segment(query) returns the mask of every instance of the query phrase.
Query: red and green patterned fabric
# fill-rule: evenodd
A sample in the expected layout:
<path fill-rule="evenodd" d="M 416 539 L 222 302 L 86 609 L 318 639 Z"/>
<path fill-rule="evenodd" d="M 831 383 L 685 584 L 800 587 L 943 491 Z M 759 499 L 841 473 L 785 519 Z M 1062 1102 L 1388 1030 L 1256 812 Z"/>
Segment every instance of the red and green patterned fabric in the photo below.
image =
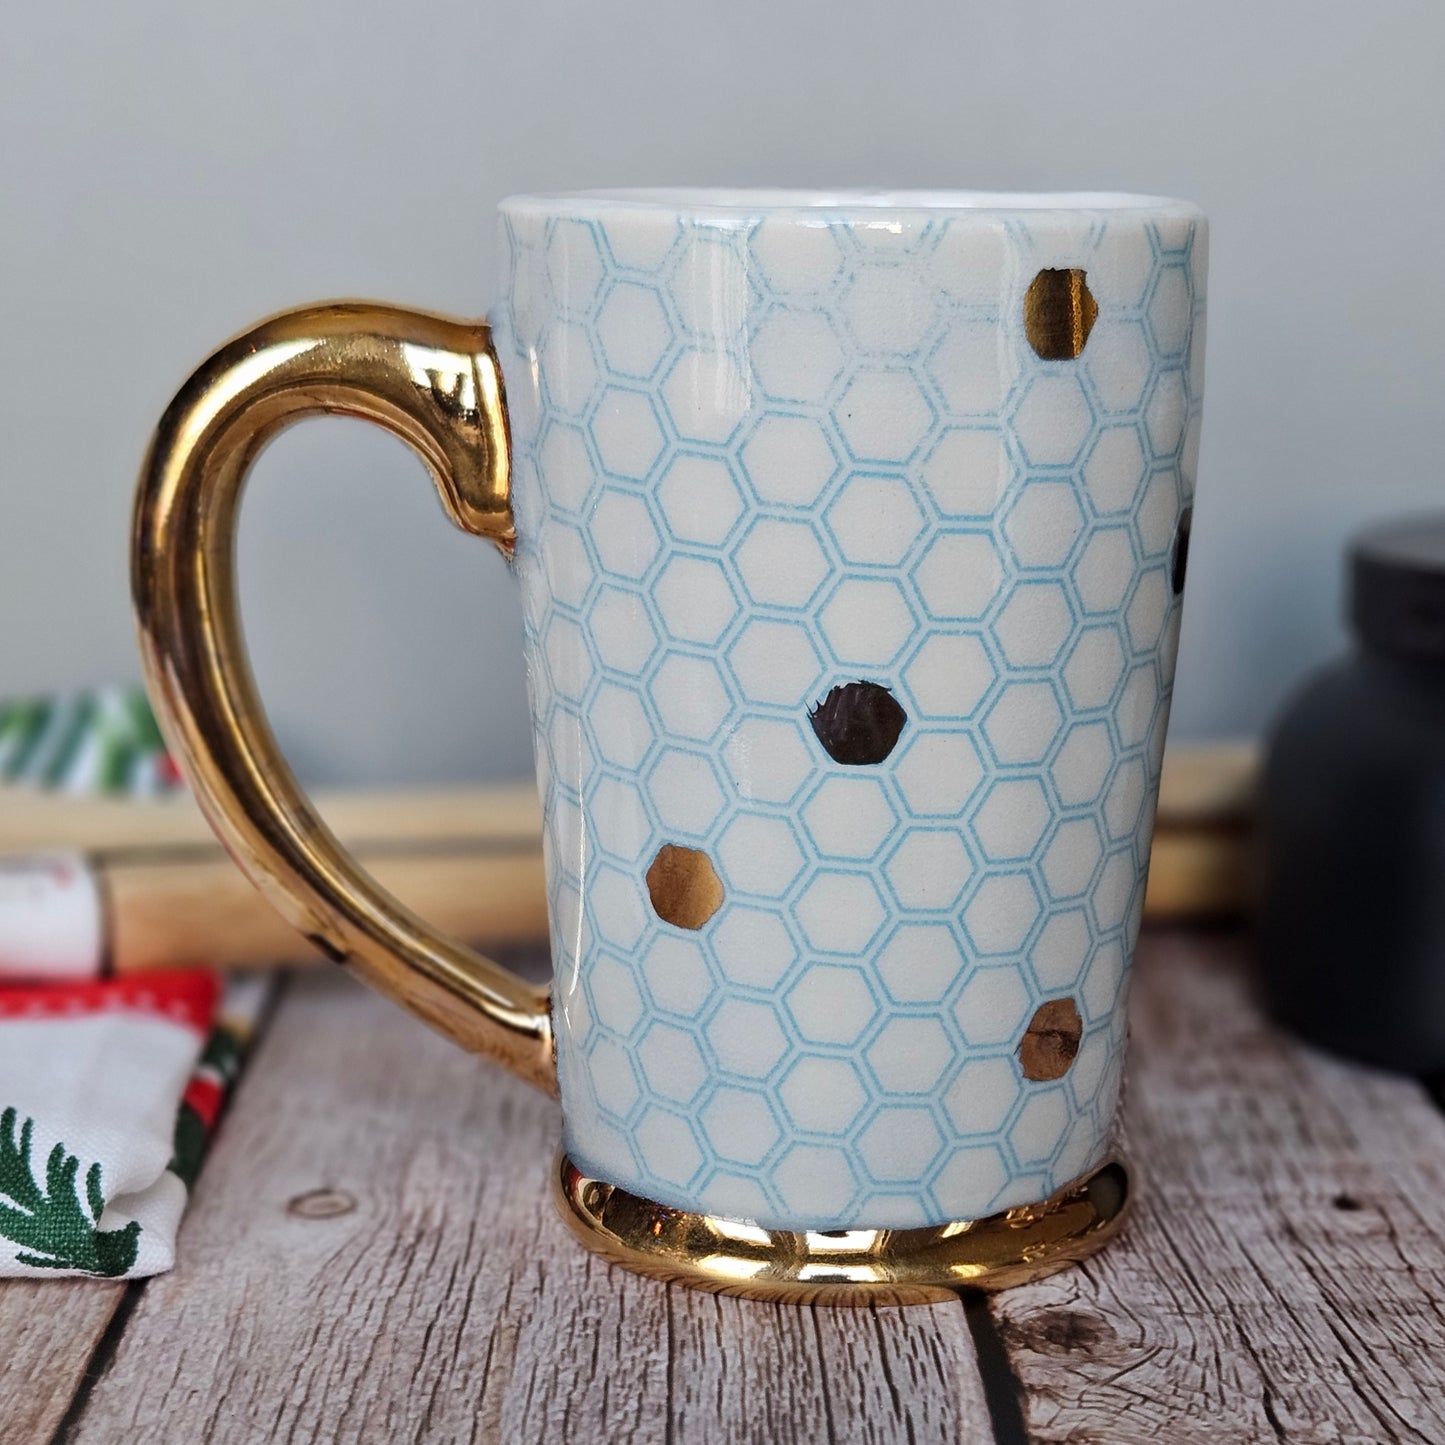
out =
<path fill-rule="evenodd" d="M 54 966 L 35 920 L 60 931 L 85 900 L 86 859 L 13 860 L 0 870 L 0 944 L 0 1276 L 145 1276 L 171 1268 L 181 1217 L 261 1003 L 263 986 L 254 980 L 222 985 L 203 969 L 120 978 L 95 977 L 101 953 L 57 938 L 56 957 L 79 959 L 89 978 Z M 147 797 L 182 786 L 143 695 L 133 689 L 0 704 L 0 807 L 6 785 L 70 792 Z"/>
<path fill-rule="evenodd" d="M 171 1267 L 178 1223 L 241 1053 L 244 1019 L 216 1022 L 219 982 L 205 971 L 186 971 L 148 978 L 118 979 L 38 988 L 0 987 L 0 1275 L 146 1276 Z"/>

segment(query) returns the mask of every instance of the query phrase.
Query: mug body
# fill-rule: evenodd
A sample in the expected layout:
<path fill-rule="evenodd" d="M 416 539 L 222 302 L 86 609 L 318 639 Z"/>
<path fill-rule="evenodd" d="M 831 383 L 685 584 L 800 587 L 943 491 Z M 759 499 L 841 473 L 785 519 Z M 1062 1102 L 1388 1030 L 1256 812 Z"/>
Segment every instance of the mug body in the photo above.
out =
<path fill-rule="evenodd" d="M 1179 625 L 1202 387 L 1205 222 L 1192 206 L 1127 197 L 677 192 L 515 198 L 503 207 L 504 289 L 493 321 L 510 410 L 514 501 L 555 963 L 554 1022 L 567 1155 L 582 1174 L 675 1209 L 783 1230 L 912 1229 L 1046 1201 L 1107 1157 L 1120 1083 L 1126 978 L 1141 911 Z"/>

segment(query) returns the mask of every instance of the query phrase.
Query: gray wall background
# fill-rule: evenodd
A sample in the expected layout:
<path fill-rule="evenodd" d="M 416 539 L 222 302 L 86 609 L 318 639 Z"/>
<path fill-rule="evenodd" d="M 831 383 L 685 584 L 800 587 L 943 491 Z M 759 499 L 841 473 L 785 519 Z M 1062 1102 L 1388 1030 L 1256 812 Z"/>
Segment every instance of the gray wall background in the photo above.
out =
<path fill-rule="evenodd" d="M 1339 647 L 1340 542 L 1362 520 L 1445 501 L 1439 420 L 1445 371 L 1445 203 L 1441 193 L 1445 11 L 1438 0 L 1209 0 L 999 0 L 991 5 L 747 0 L 707 6 L 663 0 L 396 3 L 392 0 L 254 0 L 226 7 L 151 1 L 0 7 L 0 693 L 138 677 L 124 579 L 129 493 L 151 422 L 199 357 L 260 314 L 300 301 L 351 293 L 476 314 L 493 296 L 495 202 L 510 190 L 671 183 L 1131 189 L 1197 199 L 1213 219 L 1206 423 L 1175 719 L 1176 739 L 1255 733 L 1300 674 Z M 243 523 L 243 595 L 257 671 L 283 741 L 312 782 L 424 782 L 522 774 L 530 767 L 516 598 L 491 549 L 449 530 L 418 464 L 357 423 L 326 422 L 287 435 L 262 461 Z"/>

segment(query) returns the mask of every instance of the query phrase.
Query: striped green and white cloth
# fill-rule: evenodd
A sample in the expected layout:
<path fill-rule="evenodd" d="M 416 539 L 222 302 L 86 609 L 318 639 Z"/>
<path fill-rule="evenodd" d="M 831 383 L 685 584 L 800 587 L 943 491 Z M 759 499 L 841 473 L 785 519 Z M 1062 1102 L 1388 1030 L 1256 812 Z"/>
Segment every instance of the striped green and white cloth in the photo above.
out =
<path fill-rule="evenodd" d="M 168 793 L 182 786 L 180 775 L 167 751 L 144 691 L 136 687 L 110 687 L 73 693 L 0 702 L 0 782 L 24 784 L 64 793 L 142 797 Z"/>

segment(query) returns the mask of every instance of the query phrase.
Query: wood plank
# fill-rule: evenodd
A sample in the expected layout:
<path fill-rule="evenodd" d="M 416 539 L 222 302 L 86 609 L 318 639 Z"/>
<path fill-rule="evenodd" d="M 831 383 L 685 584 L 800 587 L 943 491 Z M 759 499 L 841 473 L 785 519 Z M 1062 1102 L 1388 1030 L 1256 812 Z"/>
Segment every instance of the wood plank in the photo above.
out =
<path fill-rule="evenodd" d="M 61 1423 L 129 1286 L 119 1281 L 13 1279 L 0 1282 L 0 1439 L 17 1442 L 49 1440 Z"/>
<path fill-rule="evenodd" d="M 1144 909 L 1145 921 L 1155 924 L 1235 919 L 1250 911 L 1258 891 L 1258 862 L 1253 834 L 1241 829 L 1201 827 L 1156 831 L 1152 843 Z"/>
<path fill-rule="evenodd" d="M 1159 829 L 1247 825 L 1254 814 L 1261 758 L 1257 743 L 1234 741 L 1218 743 L 1173 745 L 1165 751 L 1158 798 L 1158 823 Z"/>
<path fill-rule="evenodd" d="M 402 1440 L 669 1439 L 736 1441 L 993 1439 L 963 1309 L 952 1304 L 906 1311 L 800 1311 L 671 1289 L 600 1264 L 566 1235 L 545 1192 L 559 1122 L 554 1104 L 436 1038 L 339 974 L 295 978 L 236 1100 L 181 1233 L 179 1267 L 147 1288 L 73 1436 L 80 1441 Z"/>
<path fill-rule="evenodd" d="M 218 851 L 213 859 L 123 863 L 103 870 L 111 927 L 111 957 L 118 974 L 187 966 L 270 967 L 276 964 L 326 964 L 323 954 L 291 926 L 231 860 Z M 540 848 L 520 843 L 494 846 L 478 843 L 411 852 L 361 853 L 361 862 L 386 890 L 441 931 L 472 942 L 513 943 L 546 937 L 546 897 Z"/>
<path fill-rule="evenodd" d="M 13 786 L 0 789 L 0 855 L 66 850 L 85 852 L 103 872 L 114 904 L 112 956 L 123 971 L 208 961 L 227 966 L 261 961 L 308 962 L 317 956 L 250 889 L 219 847 L 190 797 L 143 800 L 83 798 Z M 532 784 L 318 794 L 317 811 L 400 899 L 446 930 L 467 940 L 541 941 L 546 935 L 538 801 Z M 1243 743 L 1174 748 L 1165 757 L 1146 916 L 1162 921 L 1239 914 L 1252 893 L 1249 827 L 1257 765 L 1257 750 Z"/>
<path fill-rule="evenodd" d="M 313 799 L 314 808 L 336 835 L 353 848 L 376 843 L 472 841 L 540 843 L 541 819 L 535 784 L 530 781 L 511 784 L 424 790 L 319 791 Z M 200 846 L 220 854 L 220 848 L 194 800 L 187 794 L 155 799 L 129 799 L 72 795 L 22 786 L 0 786 L 0 854 L 46 851 L 127 852 Z"/>
<path fill-rule="evenodd" d="M 1257 889 L 1257 859 L 1252 827 L 1260 761 L 1258 747 L 1248 743 L 1235 742 L 1174 747 L 1165 752 L 1145 903 L 1145 918 L 1155 924 L 1236 918 L 1252 909 Z"/>
<path fill-rule="evenodd" d="M 103 863 L 102 876 L 110 907 L 112 963 L 121 974 L 201 964 L 219 967 L 295 966 L 324 961 L 319 951 L 291 927 L 230 860 L 217 850 L 127 856 Z M 546 937 L 546 899 L 540 848 L 529 843 L 476 840 L 426 845 L 380 844 L 359 853 L 361 864 L 400 901 L 446 933 L 476 943 L 540 941 Z M 1149 921 L 1232 917 L 1243 912 L 1254 894 L 1254 860 L 1251 836 L 1245 831 L 1202 828 L 1155 833 L 1144 915 Z"/>
<path fill-rule="evenodd" d="M 1127 1234 L 1085 1267 L 998 1297 L 991 1306 L 1023 1393 L 1030 1439 L 1129 1445 L 1133 1442 L 1438 1441 L 1445 1439 L 1445 1121 L 1418 1085 L 1332 1061 L 1282 1038 L 1266 1025 L 1249 996 L 1243 945 L 1233 937 L 1166 934 L 1144 937 L 1135 981 L 1128 1113 L 1131 1150 L 1143 1171 L 1137 1216 Z"/>
<path fill-rule="evenodd" d="M 348 846 L 406 841 L 507 841 L 536 843 L 540 837 L 540 810 L 534 783 L 525 779 L 516 783 L 456 786 L 443 789 L 319 791 L 313 799 L 316 811 Z M 93 852 L 215 846 L 215 839 L 194 800 L 187 793 L 154 800 L 81 797 L 19 785 L 0 785 L 0 853 L 69 850 Z M 1215 827 L 1247 823 L 1252 814 L 1259 752 L 1252 744 L 1233 742 L 1170 747 L 1165 757 L 1159 793 L 1158 813 L 1160 828 Z"/>
<path fill-rule="evenodd" d="M 893 1442 L 902 1440 L 988 1442 L 995 1440 L 962 1308 L 953 1305 L 873 1310 L 816 1309 L 757 1303 L 672 1288 L 667 1318 L 671 1362 L 667 1440 L 729 1444 L 740 1441 L 778 1442 L 801 1441 Z"/>

